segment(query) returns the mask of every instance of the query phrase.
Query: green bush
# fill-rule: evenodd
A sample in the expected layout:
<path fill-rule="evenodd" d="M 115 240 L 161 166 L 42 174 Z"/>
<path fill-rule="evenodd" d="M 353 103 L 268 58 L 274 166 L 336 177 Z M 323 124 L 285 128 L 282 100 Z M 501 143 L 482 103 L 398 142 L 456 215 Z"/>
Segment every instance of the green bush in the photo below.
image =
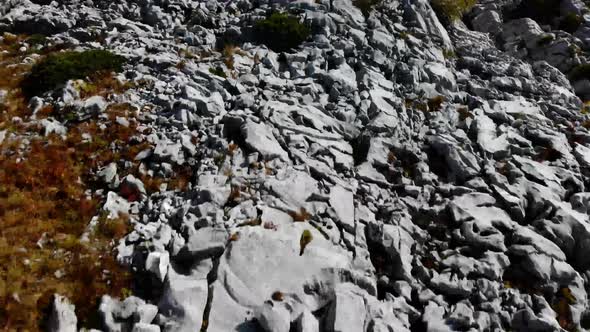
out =
<path fill-rule="evenodd" d="M 255 38 L 258 42 L 266 45 L 271 49 L 277 52 L 287 51 L 298 46 L 310 36 L 310 28 L 299 22 L 299 18 L 283 13 L 275 12 L 265 19 L 256 22 L 254 28 Z"/>
<path fill-rule="evenodd" d="M 580 64 L 572 69 L 569 75 L 570 80 L 572 81 L 576 81 L 584 79 L 589 79 L 590 81 L 590 64 Z"/>
<path fill-rule="evenodd" d="M 505 21 L 521 18 L 531 18 L 541 25 L 552 25 L 555 19 L 559 14 L 561 0 L 525 0 L 527 1 L 522 1 L 515 8 L 504 13 Z"/>
<path fill-rule="evenodd" d="M 450 22 L 461 19 L 463 15 L 469 11 L 477 2 L 477 0 L 431 0 L 433 8 L 437 13 Z"/>
<path fill-rule="evenodd" d="M 222 68 L 218 66 L 219 67 L 210 67 L 209 70 L 210 73 L 221 77 L 226 78 L 227 76 L 223 69 Z"/>
<path fill-rule="evenodd" d="M 558 28 L 569 33 L 573 33 L 578 30 L 579 27 L 582 23 L 583 19 L 581 16 L 574 13 L 569 13 L 562 18 L 559 23 Z"/>
<path fill-rule="evenodd" d="M 365 17 L 368 17 L 373 7 L 381 2 L 381 0 L 353 0 L 353 4 L 358 8 L 359 8 Z"/>
<path fill-rule="evenodd" d="M 538 45 L 540 46 L 544 46 L 549 44 L 554 40 L 554 36 L 551 34 L 545 34 L 547 35 L 543 35 L 537 42 Z"/>
<path fill-rule="evenodd" d="M 123 57 L 104 50 L 91 50 L 82 52 L 63 52 L 50 55 L 35 65 L 33 67 L 30 74 L 24 79 L 21 86 L 24 94 L 29 98 L 38 95 L 56 88 L 71 79 L 82 79 L 102 71 L 121 71 L 125 60 Z"/>
<path fill-rule="evenodd" d="M 27 43 L 32 46 L 36 46 L 45 44 L 47 42 L 47 38 L 45 35 L 39 34 L 34 34 L 32 35 L 26 39 Z"/>

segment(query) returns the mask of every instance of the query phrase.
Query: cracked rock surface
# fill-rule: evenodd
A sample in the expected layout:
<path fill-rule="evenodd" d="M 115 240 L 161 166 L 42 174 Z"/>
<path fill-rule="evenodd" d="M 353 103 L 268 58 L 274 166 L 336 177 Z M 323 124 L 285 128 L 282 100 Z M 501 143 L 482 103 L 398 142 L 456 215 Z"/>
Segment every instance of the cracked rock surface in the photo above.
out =
<path fill-rule="evenodd" d="M 562 49 L 574 45 L 585 50 L 590 21 L 572 34 L 543 27 L 532 19 L 504 15 L 514 1 L 481 1 L 463 20 L 444 26 L 426 0 L 384 0 L 366 16 L 349 0 L 320 1 L 193 0 L 47 1 L 9 0 L 0 4 L 0 30 L 16 33 L 45 33 L 82 49 L 104 47 L 130 60 L 121 78 L 140 83 L 129 92 L 128 101 L 151 110 L 137 118 L 151 148 L 136 155 L 145 174 L 172 174 L 178 166 L 191 167 L 194 175 L 185 191 L 161 186 L 159 192 L 147 194 L 141 179 L 119 176 L 113 163 L 99 174 L 112 189 L 123 185 L 138 193 L 136 203 L 110 191 L 104 207 L 110 214 L 129 213 L 135 229 L 118 244 L 118 259 L 142 279 L 135 296 L 120 300 L 104 296 L 99 310 L 106 331 L 353 331 L 535 331 L 584 330 L 590 327 L 588 292 L 590 285 L 590 193 L 584 191 L 590 183 L 590 116 L 580 111 L 590 83 L 571 85 L 566 75 L 573 65 L 585 62 L 584 53 L 572 54 Z M 280 54 L 252 42 L 248 34 L 254 21 L 265 16 L 272 9 L 291 12 L 312 28 L 312 36 L 298 48 Z M 58 298 L 55 326 L 74 325 L 68 303 Z M 88 112 L 99 112 L 106 102 L 97 98 L 80 102 Z M 224 55 L 218 48 L 231 36 L 240 50 Z M 554 38 L 542 48 L 537 40 L 549 32 Z M 219 66 L 228 74 L 224 79 L 208 70 Z M 571 0 L 565 10 L 577 10 L 583 3 Z M 60 124 L 48 122 L 45 130 L 60 132 Z"/>

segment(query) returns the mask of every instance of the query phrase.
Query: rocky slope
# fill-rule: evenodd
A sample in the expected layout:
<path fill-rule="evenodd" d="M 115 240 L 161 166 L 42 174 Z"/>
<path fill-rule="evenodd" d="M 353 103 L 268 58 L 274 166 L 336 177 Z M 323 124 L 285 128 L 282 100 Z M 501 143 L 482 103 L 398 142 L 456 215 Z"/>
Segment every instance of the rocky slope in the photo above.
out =
<path fill-rule="evenodd" d="M 104 296 L 99 309 L 105 330 L 110 331 L 452 331 L 569 331 L 590 329 L 587 290 L 590 285 L 590 193 L 584 192 L 590 181 L 590 121 L 580 97 L 590 94 L 590 80 L 578 80 L 573 88 L 566 75 L 585 60 L 590 20 L 572 34 L 539 24 L 532 19 L 507 14 L 519 1 L 480 1 L 462 21 L 443 26 L 427 0 L 382 0 L 367 17 L 349 0 L 289 1 L 91 0 L 45 1 L 9 0 L 0 5 L 0 32 L 50 34 L 50 40 L 69 43 L 76 49 L 107 48 L 130 60 L 120 79 L 138 83 L 118 98 L 142 110 L 137 116 L 141 138 L 152 146 L 136 155 L 142 173 L 171 176 L 183 165 L 194 173 L 186 190 L 171 190 L 164 183 L 158 192 L 147 194 L 143 183 L 133 176 L 120 180 L 116 170 L 129 160 L 110 165 L 97 175 L 113 190 L 105 194 L 104 209 L 112 215 L 129 213 L 135 229 L 119 242 L 118 261 L 132 268 L 139 280 L 132 296 L 120 300 Z M 271 8 L 289 11 L 311 26 L 313 35 L 296 50 L 279 54 L 249 41 L 253 22 L 266 16 Z M 32 100 L 33 105 L 84 106 L 69 88 Z M 77 329 L 66 299 L 56 299 L 54 325 L 65 332 Z M 130 203 L 121 196 L 120 181 L 136 189 L 140 198 Z M 563 0 L 561 16 L 573 11 L 583 14 L 584 4 Z M 227 73 L 226 79 L 210 72 L 219 66 Z M 56 120 L 50 130 L 68 130 Z M 236 47 L 218 51 L 229 40 Z"/>

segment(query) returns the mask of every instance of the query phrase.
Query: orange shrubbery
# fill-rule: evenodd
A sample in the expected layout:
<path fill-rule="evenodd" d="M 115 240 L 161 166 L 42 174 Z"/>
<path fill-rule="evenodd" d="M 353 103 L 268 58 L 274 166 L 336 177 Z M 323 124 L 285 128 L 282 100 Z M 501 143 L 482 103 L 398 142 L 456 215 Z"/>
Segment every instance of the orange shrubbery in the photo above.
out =
<path fill-rule="evenodd" d="M 110 220 L 99 210 L 103 197 L 96 194 L 96 189 L 106 189 L 104 184 L 97 181 L 95 174 L 102 167 L 112 162 L 119 164 L 118 175 L 122 178 L 130 173 L 143 180 L 149 193 L 155 191 L 166 181 L 170 187 L 184 191 L 191 180 L 192 168 L 175 166 L 176 176 L 171 179 L 152 178 L 139 173 L 139 161 L 133 160 L 138 153 L 151 146 L 137 138 L 137 122 L 134 118 L 138 111 L 132 105 L 124 103 L 111 104 L 105 112 L 107 116 L 76 123 L 68 123 L 65 138 L 57 135 L 41 136 L 39 126 L 30 121 L 31 112 L 20 87 L 22 81 L 33 65 L 22 63 L 26 55 L 19 52 L 19 43 L 25 40 L 25 36 L 11 36 L 0 43 L 0 89 L 7 92 L 0 106 L 0 131 L 5 129 L 8 134 L 0 146 L 0 330 L 13 331 L 32 331 L 42 329 L 46 310 L 50 304 L 52 294 L 58 293 L 67 297 L 75 304 L 80 327 L 97 327 L 96 309 L 101 295 L 127 296 L 131 287 L 131 274 L 116 262 L 113 250 L 115 242 L 130 231 L 129 217 Z M 82 98 L 99 95 L 109 99 L 112 95 L 121 94 L 133 86 L 118 81 L 113 74 L 103 73 L 89 78 L 78 86 Z M 81 241 L 81 235 L 87 232 L 88 223 L 95 215 L 101 215 L 88 241 Z M 50 104 L 35 113 L 37 118 L 53 116 L 60 118 Z M 126 118 L 128 125 L 117 123 L 117 117 Z M 132 161 L 122 166 L 120 160 Z"/>
<path fill-rule="evenodd" d="M 15 153 L 14 144 L 4 144 L 0 149 L 0 326 L 8 328 L 36 330 L 42 318 L 42 306 L 46 304 L 48 296 L 56 292 L 69 297 L 76 306 L 76 310 L 82 323 L 90 323 L 99 296 L 106 293 L 118 296 L 123 288 L 129 287 L 129 274 L 117 264 L 111 251 L 113 236 L 122 236 L 121 228 L 110 226 L 126 223 L 126 220 L 108 221 L 109 225 L 100 227 L 89 242 L 82 242 L 78 240 L 86 228 L 87 223 L 97 212 L 98 202 L 96 198 L 86 196 L 86 187 L 83 181 L 89 166 L 82 161 L 90 151 L 75 147 L 72 141 L 64 141 L 56 137 L 45 139 L 34 139 L 25 153 Z"/>
<path fill-rule="evenodd" d="M 0 89 L 7 91 L 0 108 L 0 130 L 8 129 L 9 135 L 0 145 L 0 328 L 9 331 L 32 331 L 41 329 L 45 311 L 54 292 L 66 295 L 75 305 L 81 326 L 97 326 L 94 315 L 100 295 L 107 294 L 118 296 L 126 292 L 131 283 L 130 274 L 116 262 L 113 253 L 114 241 L 129 232 L 127 219 L 108 220 L 101 218 L 95 231 L 87 243 L 79 240 L 92 217 L 97 214 L 100 198 L 87 195 L 94 173 L 100 166 L 123 157 L 133 156 L 145 146 L 129 144 L 129 139 L 135 132 L 135 126 L 126 127 L 111 123 L 105 131 L 94 121 L 79 124 L 69 128 L 66 139 L 57 136 L 43 137 L 38 135 L 34 126 L 16 125 L 12 119 L 18 117 L 26 120 L 31 114 L 19 87 L 21 81 L 32 65 L 21 63 L 25 55 L 18 52 L 18 44 L 24 37 L 7 38 L 0 46 Z M 101 94 L 106 91 L 121 92 L 122 88 L 116 86 L 112 79 L 102 78 L 92 84 L 96 88 L 91 93 Z M 54 109 L 46 106 L 37 116 L 50 116 Z M 89 143 L 82 138 L 85 133 L 94 138 Z M 120 113 L 121 104 L 111 109 Z"/>

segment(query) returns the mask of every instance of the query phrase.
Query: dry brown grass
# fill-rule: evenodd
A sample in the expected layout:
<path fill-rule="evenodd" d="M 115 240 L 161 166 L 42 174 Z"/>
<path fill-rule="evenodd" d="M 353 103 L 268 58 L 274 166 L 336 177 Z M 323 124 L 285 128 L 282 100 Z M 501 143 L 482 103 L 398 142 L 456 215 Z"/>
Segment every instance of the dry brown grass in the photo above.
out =
<path fill-rule="evenodd" d="M 127 220 L 109 221 L 99 223 L 98 231 L 89 242 L 83 243 L 78 240 L 84 231 L 88 222 L 98 212 L 98 198 L 85 196 L 86 186 L 83 181 L 93 163 L 83 163 L 93 151 L 80 149 L 80 145 L 73 145 L 71 140 L 64 141 L 57 137 L 46 139 L 36 139 L 31 142 L 28 150 L 22 154 L 15 153 L 13 144 L 3 144 L 0 149 L 0 325 L 8 330 L 37 330 L 43 317 L 42 305 L 48 296 L 56 292 L 69 297 L 76 306 L 76 310 L 82 324 L 90 324 L 100 294 L 119 296 L 122 289 L 129 287 L 129 274 L 117 264 L 112 253 L 112 240 L 123 235 L 120 230 Z M 102 271 L 111 271 L 107 275 Z"/>
<path fill-rule="evenodd" d="M 167 183 L 167 190 L 186 191 L 190 182 L 192 181 L 193 175 L 193 169 L 189 166 L 181 166 L 175 165 L 173 167 L 174 175 L 170 178 L 163 178 L 157 176 L 153 177 L 145 175 L 139 175 L 139 179 L 143 182 L 147 192 L 152 193 L 160 191 L 161 184 Z"/>
<path fill-rule="evenodd" d="M 284 295 L 283 293 L 279 291 L 275 291 L 271 296 L 271 298 L 275 301 L 280 302 L 284 300 Z"/>
<path fill-rule="evenodd" d="M 467 106 L 461 106 L 457 108 L 457 112 L 459 113 L 459 118 L 461 121 L 465 121 L 468 118 L 473 118 L 473 115 L 469 110 Z"/>
<path fill-rule="evenodd" d="M 31 115 L 19 87 L 20 82 L 31 66 L 22 62 L 24 55 L 18 52 L 17 44 L 25 38 L 16 36 L 0 46 L 0 88 L 9 93 L 0 107 L 0 129 L 9 129 L 17 138 L 6 139 L 0 146 L 0 329 L 7 331 L 36 331 L 42 329 L 45 310 L 53 293 L 64 294 L 74 303 L 81 326 L 96 327 L 96 307 L 100 296 L 107 293 L 116 296 L 127 293 L 131 283 L 130 274 L 116 262 L 113 253 L 114 240 L 129 232 L 127 218 L 112 220 L 101 219 L 89 242 L 81 242 L 79 239 L 91 218 L 98 213 L 100 197 L 86 195 L 86 190 L 94 188 L 93 175 L 98 168 L 121 158 L 134 157 L 143 147 L 129 143 L 129 139 L 135 132 L 135 125 L 125 127 L 111 122 L 104 131 L 95 120 L 71 126 L 65 139 L 57 136 L 43 137 L 36 135 L 36 129 L 31 126 L 14 126 L 11 119 L 16 116 L 26 120 Z M 122 92 L 124 88 L 108 76 L 91 83 L 93 88 L 82 93 L 105 95 Z M 52 107 L 45 107 L 36 115 L 41 116 L 53 115 Z M 116 104 L 106 112 L 119 113 L 126 106 Z M 86 143 L 82 134 L 90 134 L 94 140 Z"/>
<path fill-rule="evenodd" d="M 81 98 L 84 99 L 91 96 L 95 96 L 99 95 L 107 99 L 113 95 L 120 94 L 133 87 L 132 83 L 128 82 L 122 82 L 118 80 L 112 72 L 102 72 L 90 78 L 89 81 L 85 82 L 79 88 Z"/>
<path fill-rule="evenodd" d="M 311 219 L 312 215 L 309 213 L 308 213 L 306 209 L 302 207 L 302 208 L 299 209 L 299 211 L 293 211 L 289 212 L 289 214 L 293 219 L 296 222 L 303 222 L 308 220 Z"/>
<path fill-rule="evenodd" d="M 130 273 L 115 261 L 114 244 L 130 230 L 127 216 L 110 221 L 102 214 L 89 241 L 85 242 L 79 240 L 93 216 L 98 215 L 102 197 L 87 194 L 104 188 L 104 184 L 97 181 L 95 175 L 100 168 L 112 162 L 120 164 L 121 159 L 133 161 L 129 167 L 120 167 L 118 171 L 120 177 L 131 174 L 143 180 L 148 192 L 156 191 L 163 182 L 178 190 L 185 190 L 193 177 L 191 167 L 174 166 L 175 175 L 172 179 L 147 178 L 139 174 L 139 162 L 133 160 L 140 151 L 151 147 L 147 142 L 137 142 L 137 122 L 134 117 L 140 111 L 125 103 L 112 104 L 107 109 L 105 118 L 88 120 L 80 123 L 69 123 L 66 137 L 55 136 L 44 137 L 38 134 L 40 129 L 27 125 L 16 125 L 11 119 L 19 116 L 25 124 L 32 113 L 28 107 L 19 84 L 31 68 L 30 64 L 21 64 L 26 55 L 19 52 L 18 46 L 25 36 L 15 36 L 4 43 L 0 43 L 0 89 L 8 92 L 0 108 L 0 130 L 7 129 L 14 135 L 0 144 L 0 331 L 36 331 L 41 329 L 52 294 L 59 293 L 69 298 L 75 305 L 80 327 L 97 327 L 96 308 L 101 295 L 108 294 L 116 297 L 128 295 L 132 285 Z M 83 98 L 98 95 L 108 98 L 123 93 L 133 86 L 119 81 L 111 74 L 102 74 L 91 78 L 78 87 Z M 59 116 L 50 105 L 36 113 L 37 117 Z M 128 120 L 129 126 L 120 125 L 115 121 L 118 116 Z"/>
<path fill-rule="evenodd" d="M 225 45 L 222 51 L 224 62 L 228 69 L 233 70 L 234 68 L 234 55 L 236 51 L 236 47 L 230 44 L 226 44 L 228 45 Z"/>
<path fill-rule="evenodd" d="M 469 11 L 477 2 L 476 0 L 435 0 L 431 2 L 434 10 L 440 15 L 444 16 L 448 21 L 453 21 L 461 19 L 463 15 Z"/>
<path fill-rule="evenodd" d="M 11 119 L 15 116 L 20 116 L 23 112 L 23 110 L 27 109 L 26 115 L 30 114 L 26 106 L 26 103 L 21 91 L 18 87 L 25 74 L 29 71 L 32 66 L 31 64 L 23 64 L 22 62 L 26 55 L 18 53 L 18 45 L 26 38 L 23 36 L 16 36 L 5 34 L 4 42 L 0 44 L 0 89 L 6 91 L 6 95 L 4 98 L 4 102 L 0 103 L 0 130 L 5 129 L 9 129 L 12 125 Z"/>

